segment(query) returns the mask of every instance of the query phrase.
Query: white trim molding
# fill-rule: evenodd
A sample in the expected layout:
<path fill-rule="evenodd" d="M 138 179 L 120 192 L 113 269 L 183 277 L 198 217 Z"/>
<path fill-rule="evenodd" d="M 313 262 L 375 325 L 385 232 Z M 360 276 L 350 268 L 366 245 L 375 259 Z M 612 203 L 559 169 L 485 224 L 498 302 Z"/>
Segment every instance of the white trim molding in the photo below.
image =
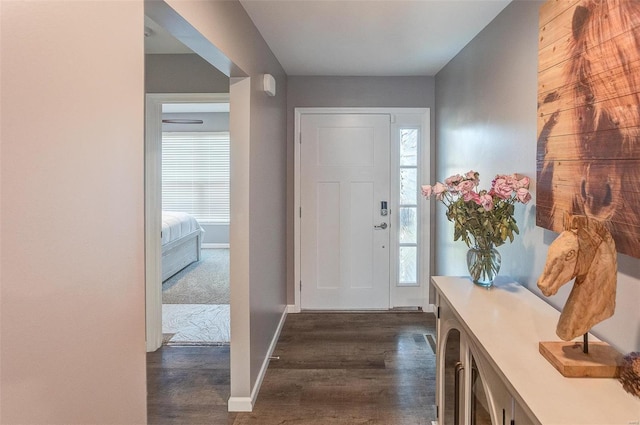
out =
<path fill-rule="evenodd" d="M 227 404 L 229 412 L 251 412 L 253 408 L 253 403 L 251 397 L 230 397 Z"/>
<path fill-rule="evenodd" d="M 204 243 L 204 241 L 201 245 L 202 250 L 203 249 L 229 249 L 231 244 L 227 243 Z"/>
<path fill-rule="evenodd" d="M 290 307 L 290 305 L 284 307 L 278 326 L 273 336 L 254 385 L 251 391 L 251 397 L 230 397 L 228 401 L 228 412 L 251 412 L 257 400 L 258 395 L 272 356 L 276 346 Z"/>
<path fill-rule="evenodd" d="M 146 95 L 145 140 L 145 274 L 146 296 L 146 352 L 156 351 L 162 345 L 162 318 L 161 251 L 160 231 L 161 227 L 161 174 L 162 104 L 167 103 L 228 103 L 231 95 L 224 93 L 155 93 Z"/>

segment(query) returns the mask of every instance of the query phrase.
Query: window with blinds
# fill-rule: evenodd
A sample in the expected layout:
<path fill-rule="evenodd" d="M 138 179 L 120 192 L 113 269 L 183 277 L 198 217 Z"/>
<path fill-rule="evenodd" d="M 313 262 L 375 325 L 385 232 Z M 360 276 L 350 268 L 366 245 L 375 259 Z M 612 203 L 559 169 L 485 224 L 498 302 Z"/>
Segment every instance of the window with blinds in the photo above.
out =
<path fill-rule="evenodd" d="M 228 132 L 163 132 L 162 141 L 162 209 L 168 211 L 179 211 L 191 214 L 200 222 L 219 223 L 229 223 L 230 169 L 230 141 Z"/>

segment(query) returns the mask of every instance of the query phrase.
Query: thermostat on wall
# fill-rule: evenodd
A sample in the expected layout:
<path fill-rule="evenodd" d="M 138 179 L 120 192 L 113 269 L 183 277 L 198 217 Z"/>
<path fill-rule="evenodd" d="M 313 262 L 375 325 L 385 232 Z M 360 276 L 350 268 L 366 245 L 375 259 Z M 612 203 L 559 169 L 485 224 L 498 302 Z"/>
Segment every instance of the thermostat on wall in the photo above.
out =
<path fill-rule="evenodd" d="M 276 92 L 276 83 L 275 79 L 272 75 L 268 74 L 265 74 L 263 78 L 263 89 L 267 95 L 271 96 L 275 96 Z"/>

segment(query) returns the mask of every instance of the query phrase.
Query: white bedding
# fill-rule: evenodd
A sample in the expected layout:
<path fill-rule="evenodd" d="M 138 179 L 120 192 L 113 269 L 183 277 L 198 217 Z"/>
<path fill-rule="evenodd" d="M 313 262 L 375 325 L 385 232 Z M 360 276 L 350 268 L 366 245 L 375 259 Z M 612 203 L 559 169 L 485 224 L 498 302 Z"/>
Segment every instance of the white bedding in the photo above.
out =
<path fill-rule="evenodd" d="M 165 245 L 170 242 L 176 240 L 197 230 L 202 230 L 201 227 L 195 218 L 189 214 L 182 212 L 162 211 L 162 223 L 161 244 Z"/>

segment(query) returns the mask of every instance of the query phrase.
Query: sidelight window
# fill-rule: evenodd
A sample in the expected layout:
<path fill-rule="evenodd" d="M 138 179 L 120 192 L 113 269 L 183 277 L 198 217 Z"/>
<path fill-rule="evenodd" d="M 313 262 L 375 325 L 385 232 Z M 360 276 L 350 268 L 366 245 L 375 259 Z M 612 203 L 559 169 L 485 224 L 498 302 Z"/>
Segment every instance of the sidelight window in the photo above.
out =
<path fill-rule="evenodd" d="M 398 179 L 399 185 L 398 192 L 398 230 L 397 234 L 398 260 L 397 286 L 419 286 L 418 278 L 419 262 L 418 250 L 419 234 L 418 186 L 419 166 L 419 143 L 420 137 L 419 128 L 403 128 L 399 128 L 399 150 Z"/>

